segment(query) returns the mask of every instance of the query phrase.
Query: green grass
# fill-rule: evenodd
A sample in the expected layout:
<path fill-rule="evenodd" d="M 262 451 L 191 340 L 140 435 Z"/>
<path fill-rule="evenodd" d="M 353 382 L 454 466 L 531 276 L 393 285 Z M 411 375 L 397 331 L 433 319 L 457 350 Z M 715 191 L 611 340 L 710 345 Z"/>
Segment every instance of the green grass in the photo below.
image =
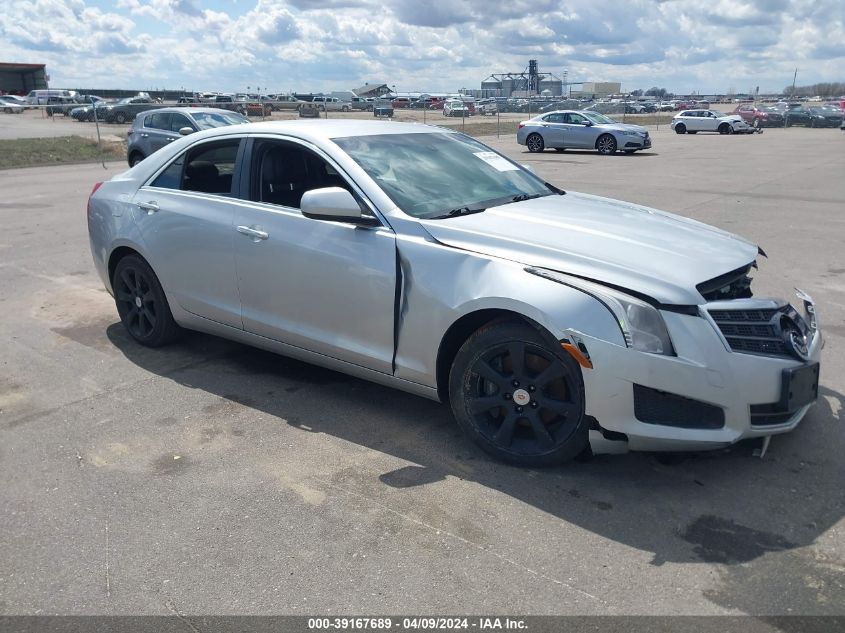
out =
<path fill-rule="evenodd" d="M 96 140 L 77 136 L 64 137 L 0 140 L 0 169 L 23 167 L 79 163 L 99 162 L 101 158 Z M 126 160 L 126 143 L 113 141 L 102 141 L 102 159 L 106 161 Z"/>

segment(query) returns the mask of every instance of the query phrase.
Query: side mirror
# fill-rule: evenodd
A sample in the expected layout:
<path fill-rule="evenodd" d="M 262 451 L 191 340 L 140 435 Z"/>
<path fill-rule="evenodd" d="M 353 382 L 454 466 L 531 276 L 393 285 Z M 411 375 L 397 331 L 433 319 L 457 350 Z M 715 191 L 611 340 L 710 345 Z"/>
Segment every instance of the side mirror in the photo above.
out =
<path fill-rule="evenodd" d="M 183 136 L 186 136 L 191 134 L 195 131 L 190 127 L 186 127 L 179 128 L 179 134 Z"/>
<path fill-rule="evenodd" d="M 300 207 L 301 213 L 308 218 L 321 220 L 352 223 L 367 226 L 377 226 L 381 224 L 376 218 L 363 215 L 359 204 L 348 190 L 338 187 L 327 187 L 308 191 L 302 196 Z"/>
<path fill-rule="evenodd" d="M 583 124 L 587 127 L 591 127 L 593 125 L 592 121 L 588 120 Z"/>

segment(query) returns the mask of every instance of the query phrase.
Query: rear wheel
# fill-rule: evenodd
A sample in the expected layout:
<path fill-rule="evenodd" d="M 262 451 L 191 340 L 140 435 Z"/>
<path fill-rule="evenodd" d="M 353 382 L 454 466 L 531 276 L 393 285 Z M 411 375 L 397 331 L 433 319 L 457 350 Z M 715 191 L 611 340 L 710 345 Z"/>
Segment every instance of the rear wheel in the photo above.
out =
<path fill-rule="evenodd" d="M 464 432 L 484 450 L 498 459 L 522 466 L 538 467 L 559 464 L 574 458 L 588 445 L 588 431 L 584 413 L 584 387 L 580 367 L 558 346 L 552 345 L 533 327 L 521 322 L 497 322 L 481 328 L 466 341 L 457 354 L 450 373 L 449 384 L 450 403 L 457 422 Z"/>
<path fill-rule="evenodd" d="M 610 155 L 615 153 L 617 149 L 617 144 L 615 138 L 609 134 L 603 134 L 596 140 L 596 148 L 600 154 L 606 155 Z"/>
<path fill-rule="evenodd" d="M 676 125 L 675 130 L 676 134 L 685 134 L 686 132 L 686 126 L 682 123 L 680 123 Z"/>
<path fill-rule="evenodd" d="M 541 135 L 537 133 L 532 133 L 527 137 L 526 142 L 527 149 L 531 152 L 541 152 L 545 149 L 544 141 Z"/>
<path fill-rule="evenodd" d="M 181 330 L 173 318 L 163 290 L 155 274 L 147 262 L 138 255 L 127 255 L 119 261 L 115 269 L 112 284 L 117 309 L 124 327 L 137 342 L 147 347 L 159 347 L 172 341 L 180 334 Z"/>
<path fill-rule="evenodd" d="M 139 152 L 133 152 L 129 157 L 128 162 L 131 168 L 139 163 L 144 160 L 144 155 Z"/>
<path fill-rule="evenodd" d="M 731 134 L 733 130 L 729 123 L 723 123 L 719 125 L 718 130 L 719 134 L 725 135 L 727 134 Z"/>
<path fill-rule="evenodd" d="M 127 118 L 125 113 L 121 112 L 117 112 L 119 113 L 116 113 L 114 118 L 116 123 L 121 124 L 125 123 Z"/>
<path fill-rule="evenodd" d="M 759 129 L 761 127 L 761 123 L 759 118 L 755 118 L 753 121 L 753 126 L 755 129 Z"/>

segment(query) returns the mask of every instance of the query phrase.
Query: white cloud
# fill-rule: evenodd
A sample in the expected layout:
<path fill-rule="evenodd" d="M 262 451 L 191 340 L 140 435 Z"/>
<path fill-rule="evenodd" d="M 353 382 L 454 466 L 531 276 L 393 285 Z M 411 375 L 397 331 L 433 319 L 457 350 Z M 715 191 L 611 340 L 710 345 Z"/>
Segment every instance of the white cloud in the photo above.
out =
<path fill-rule="evenodd" d="M 512 0 L 494 6 L 487 0 L 253 0 L 209 10 L 201 0 L 118 0 L 108 9 L 98 0 L 5 0 L 0 19 L 0 44 L 8 61 L 47 62 L 53 85 L 139 88 L 154 87 L 237 90 L 256 84 L 276 90 L 317 90 L 348 89 L 368 81 L 384 81 L 405 90 L 447 90 L 478 85 L 490 73 L 524 70 L 530 57 L 539 60 L 541 71 L 568 72 L 570 80 L 618 80 L 628 89 L 658 85 L 674 91 L 725 91 L 731 86 L 778 90 L 790 82 L 794 67 L 799 66 L 799 84 L 843 80 L 845 31 L 840 0 L 630 0 L 609 8 L 592 0 Z"/>

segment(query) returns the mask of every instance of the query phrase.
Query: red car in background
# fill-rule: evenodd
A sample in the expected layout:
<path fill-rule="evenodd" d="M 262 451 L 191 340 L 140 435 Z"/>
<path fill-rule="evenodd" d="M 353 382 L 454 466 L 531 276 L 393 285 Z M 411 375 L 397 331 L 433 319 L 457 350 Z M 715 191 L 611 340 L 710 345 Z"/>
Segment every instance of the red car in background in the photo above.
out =
<path fill-rule="evenodd" d="M 754 104 L 741 104 L 732 112 L 741 116 L 744 121 L 755 128 L 768 127 L 784 127 L 784 118 L 783 113 L 770 106 L 758 106 Z"/>

